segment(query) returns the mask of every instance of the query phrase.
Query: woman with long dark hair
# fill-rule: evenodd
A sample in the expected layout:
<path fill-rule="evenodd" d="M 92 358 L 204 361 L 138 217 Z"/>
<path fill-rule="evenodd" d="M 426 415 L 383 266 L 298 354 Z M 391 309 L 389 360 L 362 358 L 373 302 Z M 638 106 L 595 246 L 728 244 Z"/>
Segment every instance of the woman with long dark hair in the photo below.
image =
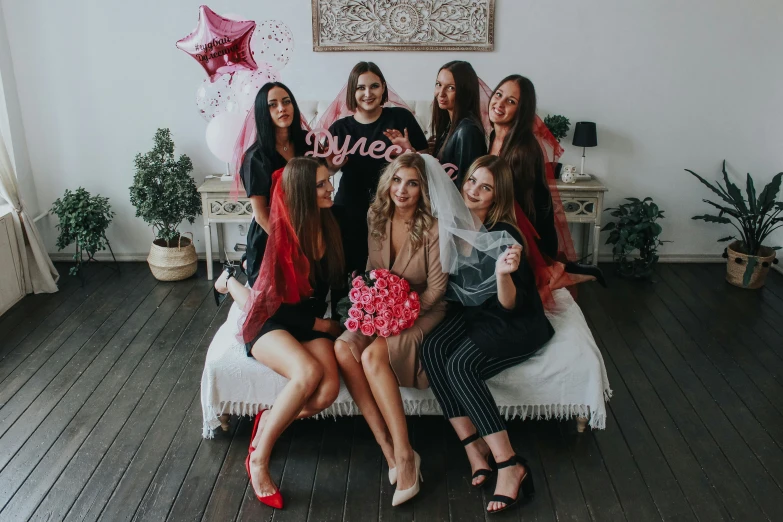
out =
<path fill-rule="evenodd" d="M 547 176 L 547 163 L 541 143 L 535 134 L 536 112 L 536 95 L 534 85 L 528 78 L 515 74 L 503 79 L 494 90 L 488 104 L 489 120 L 492 126 L 490 136 L 489 153 L 503 158 L 509 165 L 513 174 L 515 200 L 518 205 L 516 212 L 523 212 L 532 224 L 538 236 L 536 241 L 541 253 L 551 260 L 558 259 L 563 241 L 562 235 L 568 233 L 564 215 L 561 219 L 562 223 L 556 225 L 555 210 Z M 565 271 L 576 276 L 584 276 L 588 279 L 596 279 L 603 284 L 604 278 L 599 268 L 589 265 L 582 265 L 563 258 Z M 563 284 L 572 284 L 586 279 L 582 277 L 574 277 L 572 281 Z"/>
<path fill-rule="evenodd" d="M 437 75 L 431 117 L 431 134 L 435 140 L 433 154 L 443 165 L 451 164 L 457 168 L 450 175 L 457 184 L 474 160 L 487 153 L 486 135 L 481 120 L 479 79 L 470 63 L 465 61 L 451 61 L 442 66 Z"/>
<path fill-rule="evenodd" d="M 296 419 L 312 416 L 331 405 L 339 391 L 339 375 L 333 347 L 334 340 L 342 331 L 337 321 L 323 318 L 327 308 L 327 293 L 342 286 L 345 272 L 339 228 L 331 212 L 333 187 L 327 167 L 312 158 L 292 158 L 284 168 L 272 175 L 272 201 L 269 219 L 270 236 L 258 278 L 250 290 L 234 277 L 233 266 L 227 266 L 215 283 L 215 290 L 223 295 L 230 294 L 243 311 L 239 326 L 247 354 L 289 380 L 277 396 L 272 408 L 258 413 L 254 425 L 246 466 L 254 492 L 261 503 L 282 509 L 283 500 L 269 473 L 269 461 L 273 445 L 285 428 Z"/>
<path fill-rule="evenodd" d="M 247 195 L 250 199 L 253 211 L 253 216 L 247 234 L 246 270 L 249 286 L 253 285 L 257 277 L 267 242 L 270 194 L 273 172 L 284 167 L 291 158 L 304 155 L 306 151 L 305 139 L 306 131 L 302 128 L 300 111 L 293 94 L 285 85 L 279 82 L 271 82 L 264 85 L 256 95 L 254 110 L 256 139 L 246 151 L 241 162 L 240 175 Z"/>

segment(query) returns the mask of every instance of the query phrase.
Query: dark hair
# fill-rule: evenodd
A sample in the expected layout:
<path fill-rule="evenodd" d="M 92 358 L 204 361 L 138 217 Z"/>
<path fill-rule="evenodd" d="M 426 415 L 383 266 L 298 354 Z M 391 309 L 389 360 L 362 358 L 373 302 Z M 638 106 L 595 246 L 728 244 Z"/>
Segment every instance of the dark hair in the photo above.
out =
<path fill-rule="evenodd" d="M 431 133 L 439 143 L 447 142 L 462 119 L 469 118 L 475 121 L 479 127 L 483 128 L 480 118 L 480 94 L 478 77 L 470 62 L 456 60 L 447 63 L 439 69 L 438 73 L 446 68 L 454 77 L 456 92 L 453 122 L 450 121 L 448 111 L 438 107 L 436 96 L 432 99 Z M 441 142 L 440 137 L 445 131 L 449 127 L 448 135 Z"/>
<path fill-rule="evenodd" d="M 359 62 L 354 66 L 349 75 L 346 96 L 346 102 L 347 108 L 351 111 L 357 111 L 357 105 L 355 95 L 359 77 L 363 74 L 369 72 L 374 74 L 379 77 L 384 88 L 384 90 L 381 101 L 382 106 L 388 101 L 388 88 L 383 74 L 378 66 L 372 62 Z"/>
<path fill-rule="evenodd" d="M 306 132 L 301 125 L 301 115 L 300 110 L 293 94 L 289 88 L 280 82 L 269 82 L 262 86 L 256 95 L 254 108 L 257 136 L 257 142 L 264 158 L 272 158 L 275 152 L 275 127 L 268 107 L 268 94 L 273 88 L 278 87 L 286 91 L 292 102 L 294 112 L 291 124 L 288 128 L 289 138 L 293 145 L 295 156 L 303 156 L 307 149 L 305 141 Z"/>
<path fill-rule="evenodd" d="M 340 229 L 330 208 L 318 208 L 317 197 L 317 172 L 320 167 L 325 167 L 324 163 L 308 157 L 294 157 L 287 163 L 282 176 L 282 186 L 284 191 L 290 219 L 301 248 L 310 262 L 311 280 L 320 267 L 318 256 L 321 246 L 325 246 L 324 256 L 326 256 L 327 274 L 322 274 L 329 280 L 332 287 L 339 288 L 344 284 L 345 267 Z"/>
<path fill-rule="evenodd" d="M 515 73 L 501 80 L 493 92 L 493 96 L 504 83 L 512 81 L 517 85 L 520 91 L 516 114 L 505 137 L 499 154 L 511 167 L 514 177 L 514 188 L 515 198 L 531 221 L 535 223 L 536 211 L 534 201 L 534 191 L 537 181 L 547 188 L 546 177 L 546 170 L 544 154 L 538 141 L 533 132 L 536 113 L 536 97 L 534 85 L 529 79 Z M 490 149 L 495 136 L 494 129 L 490 135 Z"/>

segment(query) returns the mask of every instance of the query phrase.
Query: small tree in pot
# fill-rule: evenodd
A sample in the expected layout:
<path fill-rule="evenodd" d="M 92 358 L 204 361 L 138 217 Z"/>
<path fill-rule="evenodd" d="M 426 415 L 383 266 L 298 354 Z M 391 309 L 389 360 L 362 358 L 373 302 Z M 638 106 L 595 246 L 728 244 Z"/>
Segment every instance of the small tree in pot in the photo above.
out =
<path fill-rule="evenodd" d="M 747 173 L 746 184 L 747 200 L 738 186 L 731 182 L 726 171 L 726 163 L 724 159 L 722 169 L 725 187 L 716 181 L 714 185 L 693 171 L 685 169 L 721 198 L 725 204 L 719 204 L 706 199 L 702 200 L 720 211 L 715 215 L 706 214 L 695 216 L 691 219 L 731 225 L 737 230 L 739 237 L 732 235 L 721 238 L 719 242 L 733 241 L 724 252 L 724 257 L 728 258 L 726 281 L 738 287 L 754 289 L 763 286 L 771 264 L 778 262 L 775 253 L 779 246 L 771 247 L 762 245 L 769 235 L 783 225 L 783 202 L 776 201 L 780 189 L 783 172 L 776 174 L 758 196 L 751 175 Z"/>
<path fill-rule="evenodd" d="M 59 234 L 56 245 L 58 250 L 62 250 L 71 244 L 75 243 L 75 252 L 73 258 L 77 262 L 75 266 L 69 269 L 69 275 L 78 275 L 86 253 L 88 262 L 94 259 L 95 252 L 107 248 L 111 248 L 105 232 L 115 214 L 111 209 L 108 198 L 99 195 L 93 196 L 80 186 L 74 193 L 67 188 L 62 198 L 55 199 L 51 211 L 60 219 L 57 227 Z"/>
<path fill-rule="evenodd" d="M 186 220 L 193 225 L 196 216 L 201 214 L 201 203 L 195 182 L 190 173 L 193 168 L 190 158 L 183 154 L 177 160 L 174 155 L 174 145 L 169 129 L 158 129 L 154 137 L 154 148 L 145 154 L 137 154 L 135 159 L 136 171 L 133 184 L 130 188 L 130 201 L 136 208 L 136 215 L 152 226 L 156 237 L 152 245 L 148 261 L 153 274 L 157 279 L 169 281 L 184 279 L 193 275 L 197 268 L 197 258 L 192 238 L 182 237 L 178 229 L 181 222 Z"/>

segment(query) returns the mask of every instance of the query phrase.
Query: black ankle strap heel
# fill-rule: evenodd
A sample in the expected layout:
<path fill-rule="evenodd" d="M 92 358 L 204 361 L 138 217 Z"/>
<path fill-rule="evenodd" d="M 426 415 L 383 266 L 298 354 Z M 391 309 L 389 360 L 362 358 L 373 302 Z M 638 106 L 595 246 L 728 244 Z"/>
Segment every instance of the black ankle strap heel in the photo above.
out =
<path fill-rule="evenodd" d="M 511 507 L 521 501 L 525 504 L 534 498 L 535 494 L 535 490 L 532 475 L 529 467 L 525 459 L 517 455 L 515 455 L 506 461 L 496 463 L 498 469 L 516 465 L 522 465 L 525 471 L 525 474 L 520 484 L 516 498 L 512 498 L 504 495 L 493 495 L 490 500 L 492 502 L 501 502 L 505 504 L 502 508 L 495 510 L 487 510 L 488 513 L 498 513 Z"/>
<path fill-rule="evenodd" d="M 496 468 L 494 459 L 491 453 L 490 453 L 487 459 L 488 461 L 489 469 L 480 469 L 474 472 L 471 478 L 471 486 L 477 488 L 481 488 L 487 483 L 489 478 L 494 475 Z M 465 447 L 480 439 L 478 432 L 473 434 L 460 441 Z M 478 477 L 485 477 L 484 481 L 474 485 L 473 482 Z"/>
<path fill-rule="evenodd" d="M 225 294 L 220 292 L 213 286 L 213 295 L 215 300 L 216 306 L 220 307 L 220 306 L 230 293 L 226 292 Z M 226 272 L 227 276 L 226 281 L 228 281 L 231 277 L 235 277 L 236 267 L 233 263 L 227 262 L 227 264 L 224 264 L 222 272 Z"/>

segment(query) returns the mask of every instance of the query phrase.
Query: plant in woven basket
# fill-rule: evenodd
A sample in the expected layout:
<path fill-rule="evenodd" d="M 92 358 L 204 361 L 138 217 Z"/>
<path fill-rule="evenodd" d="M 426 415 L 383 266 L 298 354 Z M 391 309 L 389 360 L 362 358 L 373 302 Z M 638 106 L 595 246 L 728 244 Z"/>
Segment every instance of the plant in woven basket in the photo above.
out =
<path fill-rule="evenodd" d="M 612 244 L 614 261 L 618 264 L 618 273 L 622 276 L 642 279 L 650 277 L 659 258 L 657 254 L 657 247 L 665 243 L 659 239 L 663 227 L 655 221 L 665 218 L 662 212 L 649 196 L 641 200 L 634 198 L 625 198 L 629 203 L 624 203 L 615 208 L 606 208 L 612 211 L 610 215 L 619 219 L 615 222 L 610 222 L 601 230 L 611 232 L 605 244 Z M 631 257 L 634 251 L 638 251 L 638 257 Z"/>
<path fill-rule="evenodd" d="M 115 214 L 111 210 L 108 198 L 99 195 L 93 196 L 83 188 L 79 187 L 73 192 L 67 189 L 62 198 L 56 199 L 50 211 L 60 219 L 57 227 L 59 234 L 56 245 L 58 250 L 62 250 L 74 242 L 76 250 L 73 257 L 76 262 L 75 266 L 69 269 L 70 275 L 76 275 L 81 268 L 84 254 L 87 253 L 87 261 L 92 260 L 97 251 L 110 247 L 105 232 Z"/>
<path fill-rule="evenodd" d="M 559 143 L 563 137 L 565 138 L 570 127 L 570 123 L 569 119 L 561 115 L 549 115 L 544 118 L 544 123 Z"/>
<path fill-rule="evenodd" d="M 130 201 L 136 208 L 136 216 L 151 224 L 157 237 L 165 242 L 167 247 L 176 247 L 180 234 L 178 228 L 179 224 L 186 219 L 192 225 L 196 216 L 201 214 L 201 203 L 195 182 L 190 173 L 193 168 L 190 158 L 183 154 L 177 160 L 174 155 L 174 145 L 169 129 L 158 129 L 154 137 L 154 148 L 145 154 L 137 154 L 135 159 L 136 171 L 133 184 L 130 188 Z"/>
<path fill-rule="evenodd" d="M 732 250 L 748 256 L 743 276 L 743 286 L 748 286 L 759 262 L 760 254 L 767 254 L 766 249 L 774 251 L 780 249 L 780 246 L 764 246 L 764 242 L 774 231 L 783 226 L 783 202 L 777 200 L 783 176 L 783 172 L 776 174 L 758 196 L 751 176 L 748 172 L 746 179 L 745 196 L 739 187 L 730 180 L 726 170 L 726 161 L 723 160 L 722 171 L 725 187 L 718 181 L 711 183 L 691 170 L 685 169 L 718 196 L 722 201 L 721 205 L 706 199 L 702 200 L 718 210 L 717 215 L 709 214 L 693 216 L 693 220 L 701 220 L 713 223 L 728 224 L 734 227 L 738 234 L 719 238 L 718 242 L 736 241 L 729 246 Z M 744 262 L 742 257 L 736 257 L 735 261 L 740 264 Z M 777 258 L 771 261 L 777 264 Z M 723 257 L 728 257 L 726 250 Z"/>

